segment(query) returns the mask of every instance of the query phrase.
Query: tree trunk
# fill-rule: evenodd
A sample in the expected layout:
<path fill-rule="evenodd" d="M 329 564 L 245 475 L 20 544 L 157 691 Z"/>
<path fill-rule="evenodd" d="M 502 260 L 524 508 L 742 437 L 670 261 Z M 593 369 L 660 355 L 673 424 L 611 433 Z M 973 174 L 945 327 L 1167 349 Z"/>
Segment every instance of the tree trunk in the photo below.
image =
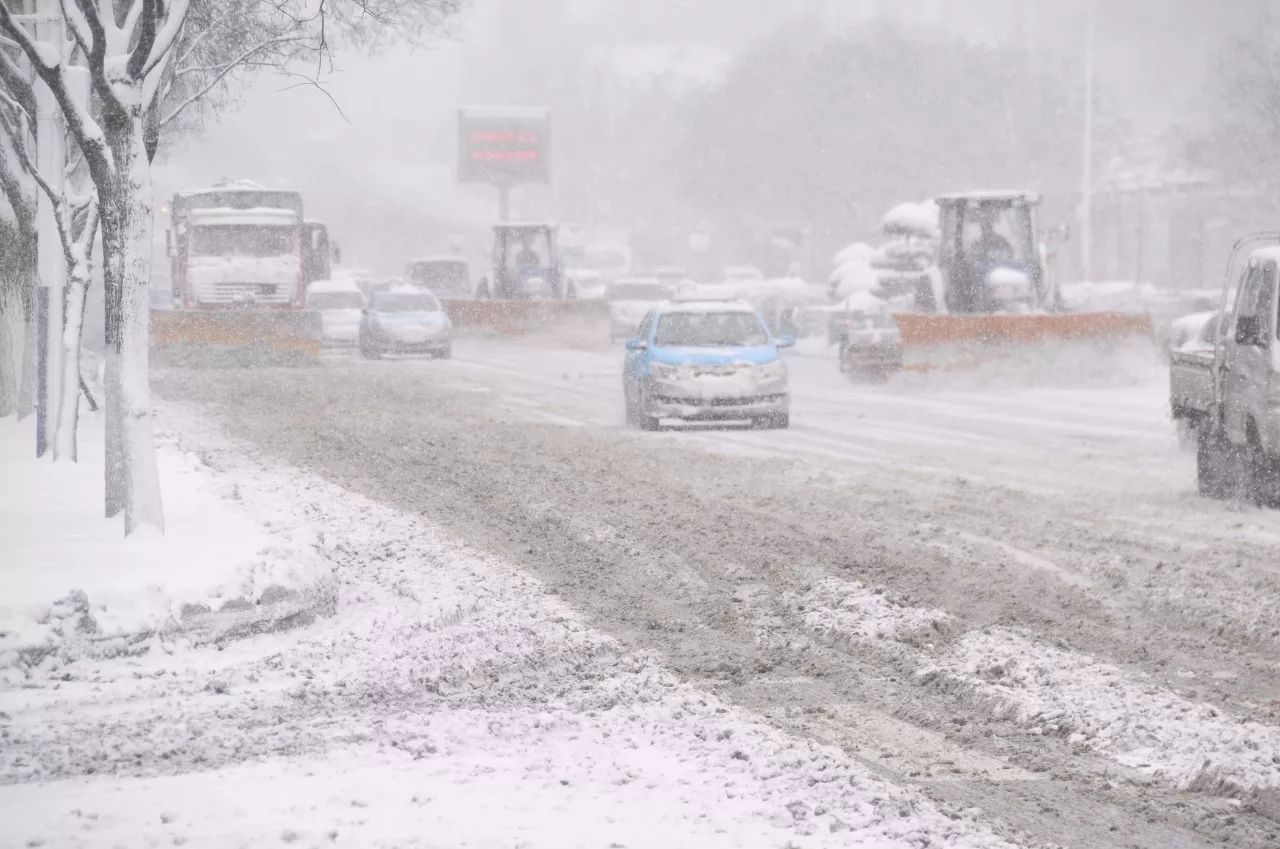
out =
<path fill-rule="evenodd" d="M 0 255 L 0 359 L 0 418 L 14 412 L 20 420 L 33 411 L 35 386 L 35 295 L 36 277 L 34 236 L 20 233 L 11 241 L 6 242 Z"/>
<path fill-rule="evenodd" d="M 21 420 L 34 411 L 36 403 L 38 339 L 36 300 L 36 273 L 33 249 L 22 296 L 24 316 L 23 342 L 17 404 L 17 418 Z"/>
<path fill-rule="evenodd" d="M 106 515 L 110 517 L 124 511 L 126 535 L 144 523 L 163 530 L 163 514 L 154 444 L 148 371 L 149 295 L 151 255 L 152 204 L 149 167 L 143 144 L 143 124 L 140 116 L 107 121 L 107 137 L 116 169 L 111 185 L 99 187 L 104 277 L 105 315 Z"/>
<path fill-rule="evenodd" d="M 74 461 L 78 460 L 77 443 L 78 413 L 81 390 L 81 340 L 87 290 L 90 280 L 90 270 L 87 262 L 81 261 L 68 270 L 68 283 L 65 291 L 62 345 L 62 373 L 58 385 L 56 426 L 53 444 L 54 460 L 65 458 Z"/>
<path fill-rule="evenodd" d="M 4 267 L 8 263 L 0 263 L 0 419 L 14 413 L 17 407 L 23 348 L 23 332 L 25 328 L 25 320 L 19 283 L 14 277 L 13 269 Z M 1 246 L 7 251 L 11 246 L 6 242 Z"/>

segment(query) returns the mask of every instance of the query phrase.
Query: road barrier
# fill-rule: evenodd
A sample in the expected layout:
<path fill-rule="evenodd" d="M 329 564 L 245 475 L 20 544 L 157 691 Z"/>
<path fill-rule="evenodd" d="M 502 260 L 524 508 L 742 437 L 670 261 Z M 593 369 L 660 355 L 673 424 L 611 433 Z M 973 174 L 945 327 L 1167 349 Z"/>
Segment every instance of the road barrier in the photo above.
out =
<path fill-rule="evenodd" d="M 444 306 L 455 328 L 461 330 L 485 330 L 502 335 L 521 335 L 547 329 L 566 323 L 586 323 L 605 319 L 608 313 L 606 302 L 598 300 L 468 300 L 446 299 Z"/>

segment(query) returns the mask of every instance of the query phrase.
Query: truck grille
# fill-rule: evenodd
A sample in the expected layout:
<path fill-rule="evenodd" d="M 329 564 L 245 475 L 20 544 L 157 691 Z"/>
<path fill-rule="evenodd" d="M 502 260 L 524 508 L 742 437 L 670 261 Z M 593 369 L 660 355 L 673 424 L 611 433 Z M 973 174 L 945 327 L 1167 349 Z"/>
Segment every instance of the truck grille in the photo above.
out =
<path fill-rule="evenodd" d="M 280 284 L 260 283 L 217 282 L 195 286 L 193 294 L 200 303 L 224 303 L 229 304 L 248 300 L 269 304 L 286 304 L 292 300 L 292 292 L 288 286 Z"/>

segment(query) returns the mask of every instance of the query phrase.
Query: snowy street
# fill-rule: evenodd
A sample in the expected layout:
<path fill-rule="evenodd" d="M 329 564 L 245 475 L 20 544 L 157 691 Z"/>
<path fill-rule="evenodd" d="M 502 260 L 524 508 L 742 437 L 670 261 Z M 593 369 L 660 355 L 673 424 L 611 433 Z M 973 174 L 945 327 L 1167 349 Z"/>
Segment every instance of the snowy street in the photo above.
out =
<path fill-rule="evenodd" d="M 1280 27 L 1280 4 L 1085 0 L 354 0 L 0 0 L 0 849 L 266 849 L 1280 849 L 1280 120 Z"/>
<path fill-rule="evenodd" d="M 172 371 L 158 375 L 162 429 L 235 484 L 247 507 L 276 525 L 315 524 L 340 581 L 337 614 L 299 630 L 229 642 L 223 651 L 162 646 L 138 658 L 37 668 L 28 684 L 4 691 L 6 804 L 32 811 L 12 840 L 40 839 L 42 827 L 121 790 L 137 801 L 86 828 L 153 829 L 157 840 L 187 818 L 190 837 L 234 834 L 245 845 L 356 830 L 359 845 L 460 845 L 436 835 L 467 834 L 465 845 L 562 845 L 556 817 L 572 816 L 576 845 L 915 845 L 902 828 L 949 846 L 991 846 L 992 832 L 1017 845 L 1127 847 L 1274 846 L 1280 829 L 1280 716 L 1275 573 L 1280 516 L 1196 497 L 1192 463 L 1164 413 L 1160 363 L 1132 356 L 1104 382 L 1027 385 L 955 377 L 866 387 L 841 378 L 829 353 L 804 347 L 792 357 L 793 430 L 639 433 L 622 428 L 619 351 L 591 329 L 522 340 L 459 340 L 454 360 L 365 361 L 337 354 L 315 369 Z M 281 796 L 183 810 L 179 802 L 238 775 L 269 776 Z M 462 828 L 472 790 L 440 809 L 418 804 L 452 782 L 507 800 Z M 630 822 L 675 821 L 671 835 L 642 838 Z M 970 814 L 947 843 L 936 809 Z M 929 799 L 886 815 L 883 799 L 919 792 Z M 681 770 L 681 781 L 644 782 L 650 769 Z M 261 448 L 261 455 L 222 441 L 209 425 Z M 834 769 L 851 777 L 836 788 L 810 779 Z M 52 796 L 27 781 L 65 782 Z M 753 771 L 726 783 L 745 758 Z M 619 756 L 618 738 L 641 754 Z"/>

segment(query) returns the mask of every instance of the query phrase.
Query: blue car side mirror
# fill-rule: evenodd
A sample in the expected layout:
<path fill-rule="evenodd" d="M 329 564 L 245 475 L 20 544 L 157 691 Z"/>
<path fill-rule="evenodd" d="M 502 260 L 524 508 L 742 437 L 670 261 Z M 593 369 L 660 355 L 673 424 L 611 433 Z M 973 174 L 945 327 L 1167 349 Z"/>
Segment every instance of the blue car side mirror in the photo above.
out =
<path fill-rule="evenodd" d="M 793 335 L 787 334 L 776 337 L 775 341 L 775 345 L 780 348 L 784 348 L 793 347 L 796 343 L 796 339 Z"/>
<path fill-rule="evenodd" d="M 642 339 L 638 337 L 633 337 L 626 340 L 625 346 L 628 351 L 640 351 L 647 348 L 647 343 Z"/>

